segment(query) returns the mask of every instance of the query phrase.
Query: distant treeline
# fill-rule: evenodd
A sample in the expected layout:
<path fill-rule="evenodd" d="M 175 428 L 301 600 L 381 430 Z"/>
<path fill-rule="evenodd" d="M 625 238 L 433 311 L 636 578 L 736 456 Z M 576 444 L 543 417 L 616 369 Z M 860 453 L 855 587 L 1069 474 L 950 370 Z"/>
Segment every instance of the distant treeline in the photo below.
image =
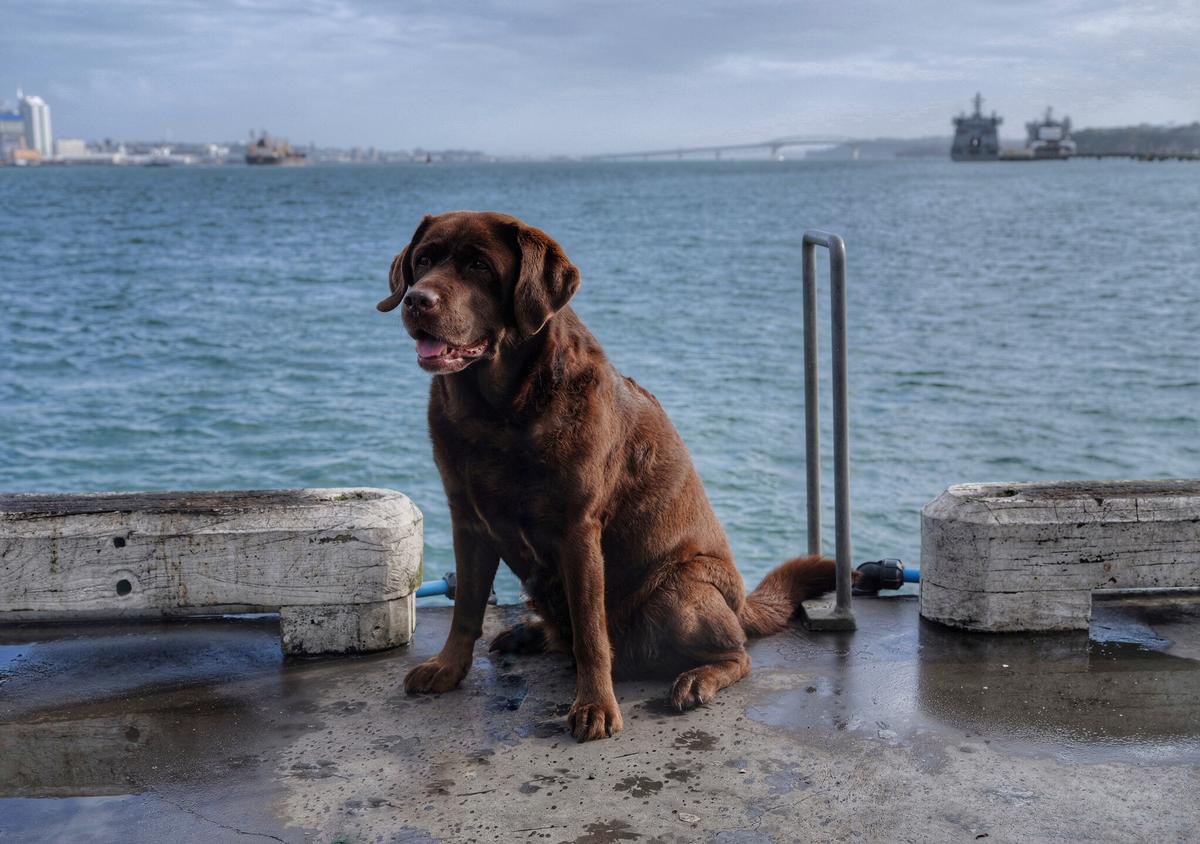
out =
<path fill-rule="evenodd" d="M 1126 127 L 1076 130 L 1072 133 L 1079 154 L 1161 154 L 1200 153 L 1200 121 L 1185 125 L 1177 126 L 1161 126 L 1143 125 Z"/>
<path fill-rule="evenodd" d="M 1091 155 L 1104 154 L 1142 155 L 1149 154 L 1200 154 L 1200 121 L 1185 125 L 1173 126 L 1144 125 L 1112 128 L 1078 129 L 1072 132 L 1079 154 Z M 806 157 L 825 159 L 849 159 L 855 157 L 872 160 L 898 158 L 928 157 L 941 158 L 948 157 L 952 140 L 950 136 L 940 136 L 911 139 L 879 138 L 840 145 L 826 149 L 808 151 Z M 1024 139 L 1019 140 L 1008 138 L 1001 141 L 1002 148 L 1024 148 Z"/>

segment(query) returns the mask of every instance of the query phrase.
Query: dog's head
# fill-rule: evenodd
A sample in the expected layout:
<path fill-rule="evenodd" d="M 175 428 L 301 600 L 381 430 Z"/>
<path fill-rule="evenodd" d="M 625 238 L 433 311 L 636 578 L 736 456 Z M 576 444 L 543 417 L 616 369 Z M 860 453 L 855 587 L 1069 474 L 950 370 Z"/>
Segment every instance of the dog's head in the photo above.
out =
<path fill-rule="evenodd" d="M 392 293 L 376 306 L 384 313 L 402 305 L 402 318 L 408 332 L 417 342 L 418 364 L 435 375 L 459 372 L 478 360 L 492 358 L 503 345 L 523 343 L 540 332 L 554 315 L 565 306 L 579 286 L 579 273 L 549 236 L 511 216 L 487 212 L 454 212 L 423 218 L 407 247 L 392 261 L 389 281 Z"/>

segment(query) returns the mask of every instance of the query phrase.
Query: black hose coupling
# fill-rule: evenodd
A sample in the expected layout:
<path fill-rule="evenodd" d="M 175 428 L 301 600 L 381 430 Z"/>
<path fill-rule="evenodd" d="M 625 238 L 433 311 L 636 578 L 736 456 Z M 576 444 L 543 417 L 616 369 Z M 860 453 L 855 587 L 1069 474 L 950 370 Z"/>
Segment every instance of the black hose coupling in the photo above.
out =
<path fill-rule="evenodd" d="M 905 581 L 904 574 L 904 566 L 901 560 L 893 558 L 886 558 L 881 560 L 865 562 L 859 565 L 857 569 L 859 576 L 852 590 L 852 594 L 857 596 L 874 595 L 884 589 L 898 589 L 902 587 Z"/>

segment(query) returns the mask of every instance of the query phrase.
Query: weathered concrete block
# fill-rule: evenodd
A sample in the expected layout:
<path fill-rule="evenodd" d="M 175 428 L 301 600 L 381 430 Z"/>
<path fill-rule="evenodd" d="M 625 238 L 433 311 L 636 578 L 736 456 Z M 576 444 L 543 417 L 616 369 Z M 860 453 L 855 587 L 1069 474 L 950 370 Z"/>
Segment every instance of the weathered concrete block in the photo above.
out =
<path fill-rule="evenodd" d="M 415 593 L 400 598 L 370 603 L 287 606 L 279 608 L 282 643 L 285 652 L 292 654 L 317 654 L 334 652 L 375 651 L 406 644 L 410 640 L 415 628 Z"/>
<path fill-rule="evenodd" d="M 348 488 L 231 492 L 24 494 L 0 496 L 0 621 L 130 618 L 280 609 L 285 653 L 320 653 L 374 650 L 407 643 L 414 627 L 412 597 L 422 578 L 422 514 L 405 495 L 386 489 Z"/>
<path fill-rule="evenodd" d="M 987 631 L 1014 631 L 1087 629 L 1091 617 L 1091 592 L 1104 589 L 1200 587 L 1200 480 L 970 484 L 952 486 L 922 510 L 921 615 L 955 627 Z"/>

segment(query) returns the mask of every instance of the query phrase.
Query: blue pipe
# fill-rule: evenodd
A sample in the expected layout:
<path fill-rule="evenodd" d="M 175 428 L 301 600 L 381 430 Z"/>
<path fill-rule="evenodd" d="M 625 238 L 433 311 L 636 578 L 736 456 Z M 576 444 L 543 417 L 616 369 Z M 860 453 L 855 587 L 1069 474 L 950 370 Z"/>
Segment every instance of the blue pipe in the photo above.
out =
<path fill-rule="evenodd" d="M 448 595 L 451 587 L 445 577 L 434 580 L 423 582 L 417 590 L 415 596 L 419 598 L 440 595 Z"/>
<path fill-rule="evenodd" d="M 423 582 L 416 592 L 416 597 L 421 598 L 433 596 L 446 596 L 453 600 L 454 596 L 454 591 L 450 581 L 454 578 L 452 574 L 433 580 Z M 920 569 L 904 567 L 903 572 L 903 580 L 907 583 L 920 583 Z"/>

